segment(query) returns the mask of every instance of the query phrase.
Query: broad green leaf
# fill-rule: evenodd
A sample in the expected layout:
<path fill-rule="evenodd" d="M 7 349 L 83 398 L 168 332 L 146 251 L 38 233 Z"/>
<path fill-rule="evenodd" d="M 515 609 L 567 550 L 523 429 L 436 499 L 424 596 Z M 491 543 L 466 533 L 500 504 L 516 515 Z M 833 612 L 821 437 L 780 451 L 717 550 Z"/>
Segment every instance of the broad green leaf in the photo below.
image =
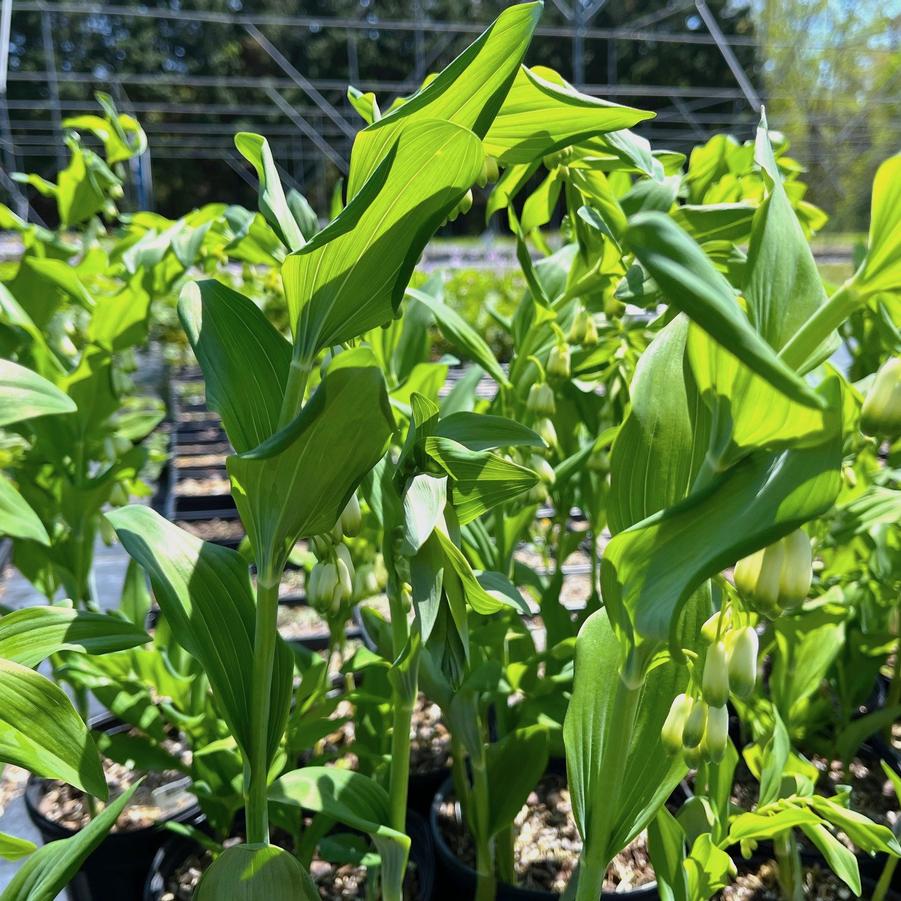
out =
<path fill-rule="evenodd" d="M 340 768 L 312 766 L 289 772 L 277 779 L 270 788 L 269 797 L 271 801 L 298 807 L 316 813 L 321 813 L 350 827 L 369 834 L 378 848 L 382 863 L 382 877 L 386 885 L 399 886 L 402 882 L 410 846 L 410 838 L 390 828 L 390 801 L 387 791 L 374 780 L 363 774 Z"/>
<path fill-rule="evenodd" d="M 132 505 L 106 514 L 126 550 L 149 574 L 156 599 L 178 643 L 201 664 L 229 729 L 246 755 L 251 746 L 251 688 L 256 606 L 251 587 L 247 563 L 241 555 L 227 548 L 200 540 L 170 523 L 148 507 Z M 269 729 L 269 755 L 274 754 L 283 733 L 290 702 L 293 667 L 291 651 L 279 638 L 273 677 Z"/>
<path fill-rule="evenodd" d="M 10 360 L 0 360 L 0 426 L 41 416 L 72 412 L 76 409 L 74 402 L 49 381 L 31 370 Z"/>
<path fill-rule="evenodd" d="M 207 405 L 221 416 L 225 430 L 233 447 L 239 453 L 254 449 L 276 433 L 291 362 L 291 348 L 253 301 L 218 281 L 210 279 L 186 284 L 177 303 L 180 319 L 204 373 Z"/>
<path fill-rule="evenodd" d="M 426 306 L 433 314 L 441 330 L 449 341 L 477 363 L 501 385 L 508 387 L 509 382 L 494 353 L 479 333 L 454 310 L 439 299 L 421 290 L 408 288 L 406 294 Z"/>
<path fill-rule="evenodd" d="M 846 834 L 858 848 L 869 853 L 879 852 L 901 856 L 901 844 L 898 839 L 888 827 L 874 822 L 866 816 L 832 800 L 814 794 L 808 802 L 818 814 Z"/>
<path fill-rule="evenodd" d="M 662 329 L 641 356 L 630 389 L 632 407 L 614 441 L 611 454 L 611 479 L 608 516 L 611 530 L 614 534 L 682 500 L 687 496 L 707 450 L 710 427 L 710 416 L 696 387 L 686 355 L 686 344 L 690 323 L 683 313 Z"/>
<path fill-rule="evenodd" d="M 97 750 L 87 728 L 74 709 L 67 695 L 53 682 L 29 668 L 13 661 L 0 659 L 0 760 L 14 764 L 51 779 L 60 779 L 102 799 L 107 798 L 107 788 Z"/>
<path fill-rule="evenodd" d="M 485 151 L 496 157 L 504 164 L 527 164 L 558 149 L 604 133 L 619 131 L 654 117 L 654 113 L 617 105 L 579 92 L 561 78 L 555 71 L 542 67 L 528 68 L 520 65 L 510 90 L 484 139 Z"/>
<path fill-rule="evenodd" d="M 735 561 L 788 534 L 808 520 L 830 509 L 840 486 L 841 424 L 833 420 L 826 442 L 809 448 L 787 451 L 775 456 L 759 452 L 746 458 L 681 503 L 657 513 L 615 536 L 606 548 L 601 571 L 602 594 L 616 628 L 624 638 L 663 641 L 672 634 L 683 604 L 698 585 Z M 823 393 L 836 417 L 840 415 L 839 385 L 832 381 Z"/>
<path fill-rule="evenodd" d="M 416 554 L 427 540 L 439 522 L 443 522 L 443 514 L 446 502 L 447 478 L 434 476 L 421 472 L 411 479 L 403 494 L 403 517 L 405 552 L 411 555 Z"/>
<path fill-rule="evenodd" d="M 727 467 L 751 451 L 761 449 L 778 450 L 790 447 L 801 447 L 822 442 L 828 423 L 828 414 L 823 410 L 796 402 L 744 364 L 725 347 L 714 340 L 694 322 L 689 329 L 687 350 L 696 386 L 711 413 L 713 431 L 711 452 L 717 456 L 720 467 Z"/>
<path fill-rule="evenodd" d="M 147 338 L 148 320 L 152 298 L 144 286 L 144 272 L 137 272 L 117 294 L 102 297 L 97 301 L 88 331 L 89 340 L 102 345 L 114 351 L 118 351 L 144 342 Z"/>
<path fill-rule="evenodd" d="M 226 459 L 236 504 L 257 556 L 256 561 L 261 570 L 288 552 L 298 539 L 327 531 L 334 525 L 355 489 L 383 454 L 394 425 L 381 372 L 370 350 L 361 348 L 337 355 L 316 391 L 295 420 L 255 449 Z"/>
<path fill-rule="evenodd" d="M 17 871 L 0 896 L 0 901 L 53 901 L 66 887 L 81 867 L 85 859 L 99 846 L 131 799 L 139 785 L 134 784 L 107 806 L 83 828 L 70 838 L 53 841 L 34 852 Z"/>
<path fill-rule="evenodd" d="M 104 654 L 136 647 L 149 641 L 150 637 L 143 629 L 118 617 L 98 613 L 77 611 L 67 607 L 30 607 L 14 611 L 0 618 L 0 657 L 28 667 L 34 667 L 54 653 L 67 650 L 91 654 Z"/>
<path fill-rule="evenodd" d="M 293 252 L 304 246 L 305 240 L 300 228 L 289 208 L 274 159 L 267 140 L 262 135 L 246 132 L 239 132 L 234 138 L 236 149 L 253 165 L 259 180 L 258 199 L 260 211 L 268 223 L 287 247 Z"/>
<path fill-rule="evenodd" d="M 476 576 L 462 552 L 439 527 L 434 533 L 437 537 L 448 568 L 454 572 L 459 579 L 463 596 L 468 604 L 479 614 L 486 615 L 511 608 L 525 614 L 530 612 L 528 606 L 518 593 L 512 595 L 496 591 L 492 594 Z"/>
<path fill-rule="evenodd" d="M 549 741 L 547 729 L 542 726 L 530 726 L 512 731 L 499 740 L 488 745 L 486 756 L 486 763 L 489 791 L 489 803 L 488 838 L 493 837 L 504 828 L 509 827 L 544 773 L 548 763 Z"/>
<path fill-rule="evenodd" d="M 5 833 L 0 833 L 0 857 L 6 860 L 13 861 L 19 860 L 33 853 L 37 850 L 37 845 L 30 841 L 16 836 Z"/>
<path fill-rule="evenodd" d="M 25 500 L 14 485 L 4 474 L 0 473 L 0 536 L 6 536 L 34 541 L 45 546 L 50 546 L 50 539 L 43 524 L 38 516 Z"/>
<path fill-rule="evenodd" d="M 357 135 L 352 152 L 347 197 L 354 198 L 388 153 L 399 134 L 426 119 L 439 119 L 454 123 L 472 131 L 479 139 L 484 137 L 506 97 L 541 14 L 542 3 L 520 3 L 507 9 L 459 56 L 418 92 Z M 484 157 L 479 148 L 479 169 Z M 475 181 L 478 171 L 464 190 Z"/>
<path fill-rule="evenodd" d="M 844 845 L 822 824 L 812 825 L 802 824 L 801 829 L 807 837 L 823 856 L 830 869 L 850 887 L 855 896 L 860 897 L 861 885 L 859 868 L 857 859 L 853 852 Z"/>
<path fill-rule="evenodd" d="M 717 240 L 739 243 L 746 242 L 749 238 L 756 207 L 752 205 L 743 203 L 725 204 L 681 205 L 673 214 L 674 220 L 698 243 Z"/>
<path fill-rule="evenodd" d="M 770 805 L 764 813 L 756 812 L 741 813 L 732 821 L 727 841 L 730 845 L 745 840 L 762 840 L 769 839 L 780 832 L 806 825 L 815 826 L 822 822 L 819 816 L 803 807 Z"/>
<path fill-rule="evenodd" d="M 815 407 L 823 403 L 812 388 L 780 359 L 762 337 L 755 332 L 738 305 L 733 289 L 722 275 L 718 272 L 699 246 L 667 216 L 660 213 L 640 213 L 631 220 L 627 236 L 627 243 L 673 305 L 687 314 L 717 341 L 731 350 L 746 365 L 796 402 Z"/>
<path fill-rule="evenodd" d="M 527 197 L 522 209 L 521 224 L 522 231 L 527 234 L 546 225 L 552 219 L 558 203 L 561 190 L 564 184 L 559 168 L 555 167 L 544 179 L 538 187 Z"/>
<path fill-rule="evenodd" d="M 74 268 L 67 261 L 54 259 L 28 256 L 23 259 L 22 267 L 36 274 L 44 291 L 50 292 L 58 290 L 66 294 L 87 310 L 92 310 L 95 306 L 95 300 L 85 287 Z"/>
<path fill-rule="evenodd" d="M 434 435 L 453 440 L 473 451 L 484 451 L 503 447 L 526 446 L 541 448 L 545 447 L 543 440 L 535 432 L 515 421 L 501 416 L 461 412 L 441 418 L 434 429 Z"/>
<path fill-rule="evenodd" d="M 803 231 L 788 198 L 772 153 L 765 117 L 757 131 L 756 159 L 769 177 L 769 195 L 755 215 L 748 256 L 744 293 L 748 303 L 749 318 L 756 330 L 773 349 L 779 351 L 804 323 L 825 302 L 826 297 L 817 266 Z"/>
<path fill-rule="evenodd" d="M 226 849 L 203 874 L 194 896 L 197 901 L 278 901 L 282 899 L 296 901 L 318 901 L 320 895 L 312 879 L 295 856 L 274 845 L 264 845 L 240 844 Z"/>
<path fill-rule="evenodd" d="M 349 85 L 346 92 L 348 100 L 357 112 L 369 126 L 381 118 L 381 112 L 377 101 L 376 96 L 373 92 L 363 92 L 351 85 Z"/>
<path fill-rule="evenodd" d="M 390 320 L 399 306 L 414 266 L 428 240 L 477 177 L 484 159 L 479 141 L 469 130 L 450 123 L 428 119 L 412 123 L 400 131 L 370 177 L 335 220 L 315 235 L 306 246 L 286 258 L 282 271 L 290 323 L 296 339 L 295 354 L 310 360 L 320 348 L 344 342 Z"/>
<path fill-rule="evenodd" d="M 759 797 L 758 802 L 760 806 L 770 804 L 778 800 L 782 784 L 785 768 L 791 752 L 791 744 L 787 729 L 778 712 L 774 710 L 773 715 L 774 719 L 773 730 L 764 747 L 760 777 Z"/>
<path fill-rule="evenodd" d="M 901 154 L 897 154 L 882 163 L 876 174 L 873 185 L 868 250 L 861 272 L 855 279 L 855 283 L 864 294 L 869 295 L 884 291 L 895 292 L 901 290 Z"/>
<path fill-rule="evenodd" d="M 538 477 L 533 471 L 488 451 L 473 451 L 454 440 L 438 436 L 432 436 L 425 439 L 425 451 L 453 478 L 450 487 L 451 501 L 462 526 L 498 505 L 521 495 L 537 483 Z"/>
<path fill-rule="evenodd" d="M 684 865 L 686 857 L 685 849 L 686 835 L 679 822 L 665 806 L 661 806 L 656 816 L 648 825 L 648 850 L 655 874 L 659 893 L 662 901 L 690 901 L 686 870 Z"/>
<path fill-rule="evenodd" d="M 589 616 L 580 630 L 576 644 L 575 679 L 564 726 L 568 779 L 572 797 L 574 818 L 585 843 L 585 853 L 607 862 L 649 823 L 688 769 L 681 756 L 669 756 L 660 749 L 660 732 L 674 697 L 685 688 L 688 672 L 670 661 L 653 669 L 637 692 L 628 691 L 619 674 L 624 652 L 604 609 Z M 624 735 L 632 736 L 625 746 Z"/>

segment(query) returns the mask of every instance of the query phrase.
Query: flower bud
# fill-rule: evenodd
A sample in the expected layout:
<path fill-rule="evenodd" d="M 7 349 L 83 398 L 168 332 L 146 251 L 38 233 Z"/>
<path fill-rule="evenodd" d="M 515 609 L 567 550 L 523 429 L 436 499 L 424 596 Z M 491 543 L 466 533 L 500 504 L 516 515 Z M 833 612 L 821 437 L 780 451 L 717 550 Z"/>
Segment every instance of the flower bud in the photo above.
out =
<path fill-rule="evenodd" d="M 731 689 L 739 698 L 748 698 L 755 688 L 757 673 L 757 662 L 759 641 L 756 630 L 750 626 L 734 633 L 728 657 L 728 664 L 729 680 Z"/>
<path fill-rule="evenodd" d="M 527 504 L 540 504 L 546 501 L 549 495 L 548 492 L 547 487 L 544 482 L 539 481 L 530 489 L 525 498 Z"/>
<path fill-rule="evenodd" d="M 355 494 L 353 494 L 344 509 L 339 519 L 340 528 L 344 535 L 352 537 L 358 535 L 362 527 L 362 516 L 359 502 Z"/>
<path fill-rule="evenodd" d="M 783 609 L 795 607 L 804 601 L 809 594 L 812 576 L 812 557 L 810 541 L 806 533 L 800 529 L 781 539 L 785 551 L 779 585 L 779 602 Z"/>
<path fill-rule="evenodd" d="M 678 754 L 683 749 L 683 732 L 687 718 L 692 708 L 693 701 L 688 695 L 681 693 L 674 699 L 661 731 L 661 739 L 667 752 L 671 754 Z"/>
<path fill-rule="evenodd" d="M 535 422 L 535 431 L 550 449 L 556 449 L 558 442 L 556 431 L 553 423 L 548 417 L 543 417 Z"/>
<path fill-rule="evenodd" d="M 727 607 L 727 611 L 716 611 L 706 620 L 701 629 L 701 633 L 703 637 L 708 643 L 712 643 L 717 640 L 717 636 L 726 632 L 731 624 L 731 612 Z M 722 625 L 719 624 L 722 619 Z"/>
<path fill-rule="evenodd" d="M 528 411 L 542 417 L 553 416 L 556 411 L 556 407 L 553 389 L 545 382 L 535 383 L 530 387 L 526 405 Z"/>
<path fill-rule="evenodd" d="M 602 451 L 598 451 L 590 454 L 586 462 L 586 465 L 589 471 L 597 473 L 607 473 L 610 468 L 610 462 L 608 454 Z"/>
<path fill-rule="evenodd" d="M 354 577 L 354 584 L 353 599 L 359 601 L 377 594 L 379 590 L 378 581 L 373 566 L 370 565 L 357 568 Z"/>
<path fill-rule="evenodd" d="M 329 561 L 320 561 L 315 564 L 311 572 L 307 585 L 307 599 L 311 606 L 322 612 L 332 612 L 337 605 L 336 600 L 340 603 L 340 596 L 335 597 L 340 591 L 339 576 L 336 564 Z"/>
<path fill-rule="evenodd" d="M 777 617 L 780 611 L 779 600 L 779 585 L 784 555 L 784 550 L 781 542 L 777 542 L 739 561 L 734 568 L 734 579 L 736 587 L 746 602 L 756 611 L 771 618 Z"/>
<path fill-rule="evenodd" d="M 571 364 L 569 347 L 564 344 L 556 344 L 550 350 L 546 367 L 546 371 L 549 377 L 562 380 L 569 379 L 571 375 Z"/>
<path fill-rule="evenodd" d="M 893 439 L 901 435 L 901 358 L 894 357 L 890 359 L 881 367 L 868 391 L 861 410 L 860 428 L 863 433 L 868 435 Z"/>
<path fill-rule="evenodd" d="M 723 759 L 728 742 L 728 708 L 724 705 L 719 706 L 711 706 L 708 711 L 706 728 L 702 744 L 702 751 L 711 761 L 718 762 Z"/>
<path fill-rule="evenodd" d="M 570 344 L 579 345 L 583 343 L 590 318 L 587 312 L 583 309 L 579 309 L 573 318 L 567 335 L 567 339 Z"/>
<path fill-rule="evenodd" d="M 338 603 L 350 600 L 353 594 L 354 567 L 349 550 L 345 544 L 339 544 L 335 550 L 335 564 L 337 569 L 340 591 L 340 595 L 338 599 Z"/>
<path fill-rule="evenodd" d="M 696 769 L 702 761 L 702 750 L 699 742 L 697 746 L 689 748 L 683 748 L 683 757 L 686 764 L 690 769 Z"/>
<path fill-rule="evenodd" d="M 697 748 L 700 744 L 705 731 L 707 716 L 707 705 L 702 699 L 695 699 L 684 726 L 682 739 L 683 743 L 683 748 L 687 750 Z"/>
<path fill-rule="evenodd" d="M 597 328 L 593 318 L 589 317 L 581 344 L 585 348 L 595 347 L 599 342 L 599 338 Z"/>
<path fill-rule="evenodd" d="M 547 459 L 537 454 L 533 454 L 530 458 L 529 465 L 538 475 L 542 482 L 547 485 L 554 484 L 556 476 L 553 468 Z"/>
<path fill-rule="evenodd" d="M 728 664 L 724 642 L 720 641 L 711 645 L 707 652 L 702 679 L 702 692 L 705 700 L 712 708 L 724 706 L 728 700 L 729 690 Z"/>

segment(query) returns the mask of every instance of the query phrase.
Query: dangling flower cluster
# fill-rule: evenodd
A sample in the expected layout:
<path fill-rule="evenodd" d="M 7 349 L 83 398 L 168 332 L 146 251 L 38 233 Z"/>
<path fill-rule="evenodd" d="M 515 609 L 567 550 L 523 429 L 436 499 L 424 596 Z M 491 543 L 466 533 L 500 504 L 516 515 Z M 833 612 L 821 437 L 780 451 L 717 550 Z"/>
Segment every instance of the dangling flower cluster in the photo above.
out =
<path fill-rule="evenodd" d="M 350 537 L 358 534 L 362 526 L 362 516 L 358 500 L 354 494 L 349 501 L 335 526 L 330 532 L 315 536 L 312 543 L 314 552 L 318 558 L 309 575 L 306 588 L 308 603 L 325 617 L 336 615 L 343 604 L 350 602 L 354 595 L 355 571 L 348 547 L 343 542 L 344 535 Z"/>
<path fill-rule="evenodd" d="M 799 529 L 769 546 L 739 561 L 734 570 L 735 585 L 748 608 L 771 619 L 775 619 L 785 611 L 797 607 L 806 599 L 810 589 L 812 574 L 812 556 L 810 542 L 805 532 Z"/>
<path fill-rule="evenodd" d="M 596 324 L 592 316 L 584 309 L 579 309 L 573 318 L 567 337 L 569 344 L 581 345 L 584 349 L 596 346 L 599 340 Z"/>
<path fill-rule="evenodd" d="M 682 753 L 689 766 L 697 766 L 702 760 L 716 762 L 722 759 L 728 743 L 728 700 L 730 691 L 740 697 L 748 697 L 754 689 L 757 671 L 758 637 L 753 626 L 734 627 L 731 608 L 712 615 L 701 630 L 708 643 L 699 686 L 675 697 L 661 731 L 663 745 L 670 754 Z"/>

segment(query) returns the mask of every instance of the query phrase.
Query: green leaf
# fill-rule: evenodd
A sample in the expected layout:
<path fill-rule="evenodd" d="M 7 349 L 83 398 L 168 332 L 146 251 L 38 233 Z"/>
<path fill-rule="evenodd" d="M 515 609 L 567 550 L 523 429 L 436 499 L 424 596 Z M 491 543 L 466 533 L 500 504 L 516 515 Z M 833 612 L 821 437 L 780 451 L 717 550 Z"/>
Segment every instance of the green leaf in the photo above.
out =
<path fill-rule="evenodd" d="M 825 443 L 805 449 L 787 451 L 775 456 L 761 453 L 749 456 L 679 504 L 659 512 L 614 537 L 606 548 L 601 571 L 602 594 L 616 627 L 623 637 L 633 641 L 634 635 L 662 641 L 673 632 L 682 606 L 696 586 L 741 558 L 782 537 L 831 507 L 839 490 L 841 454 L 840 400 L 837 382 L 829 382 L 823 394 L 835 416 Z"/>
<path fill-rule="evenodd" d="M 521 66 L 505 99 L 484 140 L 485 150 L 505 165 L 529 163 L 558 149 L 604 133 L 617 131 L 654 117 L 654 113 L 617 105 L 579 92 L 566 82 L 553 70 L 543 67 L 528 68 Z"/>
<path fill-rule="evenodd" d="M 415 94 L 383 116 L 378 122 L 358 133 L 353 146 L 347 196 L 353 199 L 384 158 L 399 134 L 425 119 L 436 119 L 454 123 L 472 131 L 480 138 L 484 137 L 506 97 L 541 14 L 542 3 L 520 3 L 507 9 L 459 56 Z M 484 156 L 479 148 L 479 169 Z M 477 171 L 464 190 L 476 180 Z"/>
<path fill-rule="evenodd" d="M 291 362 L 291 346 L 278 332 L 253 300 L 212 279 L 187 283 L 179 298 L 178 311 L 183 326 L 204 373 L 207 406 L 221 415 L 225 431 L 238 454 L 255 448 L 276 433 Z"/>
<path fill-rule="evenodd" d="M 778 800 L 782 783 L 785 767 L 791 751 L 790 739 L 786 728 L 778 712 L 774 708 L 773 713 L 774 721 L 772 734 L 766 743 L 763 753 L 762 768 L 760 776 L 759 801 L 760 806 L 771 804 Z"/>
<path fill-rule="evenodd" d="M 29 668 L 13 661 L 0 659 L 0 760 L 26 768 L 39 775 L 67 782 L 101 799 L 107 799 L 107 788 L 97 750 L 87 728 L 74 709 L 67 695 L 53 682 Z"/>
<path fill-rule="evenodd" d="M 502 386 L 509 387 L 509 382 L 493 352 L 481 335 L 454 310 L 439 299 L 421 290 L 408 288 L 406 294 L 420 302 L 432 312 L 442 332 L 449 341 L 485 370 Z"/>
<path fill-rule="evenodd" d="M 713 265 L 698 245 L 667 216 L 660 213 L 640 213 L 631 220 L 627 236 L 627 243 L 673 305 L 687 314 L 717 341 L 728 348 L 746 365 L 796 402 L 813 407 L 822 406 L 823 402 L 813 389 L 780 359 L 762 337 L 755 332 L 738 306 L 733 289 Z"/>
<path fill-rule="evenodd" d="M 443 514 L 446 503 L 447 478 L 433 476 L 424 472 L 414 476 L 407 485 L 403 495 L 403 520 L 405 552 L 410 555 L 416 554 L 429 538 L 438 523 L 443 521 Z"/>
<path fill-rule="evenodd" d="M 267 140 L 262 135 L 246 132 L 239 132 L 234 139 L 237 150 L 253 165 L 259 179 L 258 200 L 260 211 L 267 222 L 286 246 L 292 251 L 298 250 L 304 246 L 305 240 L 300 228 L 289 208 L 274 159 Z"/>
<path fill-rule="evenodd" d="M 873 184 L 870 227 L 867 254 L 860 273 L 855 279 L 855 284 L 866 295 L 901 290 L 901 153 L 884 161 L 877 171 Z"/>
<path fill-rule="evenodd" d="M 76 408 L 75 403 L 54 385 L 46 379 L 27 368 L 9 360 L 0 360 L 0 426 L 42 416 L 73 412 Z"/>
<path fill-rule="evenodd" d="M 10 480 L 0 472 L 0 535 L 34 541 L 45 546 L 50 546 L 50 539 L 43 524 L 38 516 L 25 500 Z"/>
<path fill-rule="evenodd" d="M 342 343 L 390 320 L 400 304 L 413 269 L 427 241 L 479 175 L 483 157 L 478 139 L 468 130 L 444 121 L 425 120 L 407 125 L 385 153 L 371 176 L 335 220 L 315 235 L 306 246 L 286 258 L 282 271 L 290 324 L 296 338 L 295 354 L 310 360 L 323 347 Z"/>
<path fill-rule="evenodd" d="M 369 349 L 359 348 L 336 356 L 317 390 L 293 422 L 258 447 L 226 459 L 236 504 L 257 554 L 256 561 L 262 571 L 273 555 L 286 554 L 298 539 L 327 531 L 335 524 L 354 490 L 383 454 L 394 425 L 382 373 Z"/>
<path fill-rule="evenodd" d="M 856 896 L 860 897 L 861 883 L 857 859 L 852 851 L 846 847 L 821 824 L 814 825 L 802 824 L 801 829 L 807 837 L 822 854 L 831 870 L 849 886 Z"/>
<path fill-rule="evenodd" d="M 28 667 L 34 667 L 54 653 L 67 650 L 91 654 L 104 654 L 132 648 L 150 641 L 150 636 L 141 628 L 117 617 L 98 613 L 77 611 L 66 607 L 30 607 L 14 611 L 0 618 L 0 657 Z"/>
<path fill-rule="evenodd" d="M 98 301 L 93 313 L 88 331 L 89 340 L 116 352 L 144 342 L 147 337 L 152 297 L 144 287 L 144 273 L 139 271 L 116 294 L 102 297 Z"/>
<path fill-rule="evenodd" d="M 13 861 L 19 860 L 33 853 L 37 850 L 37 846 L 31 841 L 5 833 L 0 833 L 0 857 L 6 860 Z"/>
<path fill-rule="evenodd" d="M 241 555 L 225 547 L 202 541 L 173 525 L 148 507 L 131 505 L 106 514 L 125 549 L 149 574 L 156 599 L 171 628 L 173 637 L 203 667 L 223 717 L 246 757 L 251 746 L 251 688 L 256 606 L 251 587 L 247 563 Z M 293 667 L 291 652 L 285 643 L 279 638 L 273 677 L 269 731 L 269 755 L 273 757 L 284 730 L 290 702 Z"/>
<path fill-rule="evenodd" d="M 378 848 L 382 862 L 382 877 L 386 885 L 399 886 L 402 882 L 410 846 L 410 838 L 390 828 L 390 800 L 387 792 L 374 780 L 363 774 L 340 768 L 315 766 L 292 771 L 282 776 L 272 784 L 269 794 L 270 801 L 286 804 L 317 813 L 321 813 L 350 827 L 369 834 Z"/>
<path fill-rule="evenodd" d="M 281 899 L 301 901 L 318 901 L 320 896 L 312 880 L 296 857 L 275 845 L 262 845 L 240 844 L 226 849 L 205 872 L 196 891 L 195 901 L 277 901 Z"/>
<path fill-rule="evenodd" d="M 434 435 L 452 440 L 473 451 L 484 451 L 503 447 L 528 446 L 544 449 L 545 445 L 539 435 L 516 421 L 495 415 L 460 412 L 445 417 L 439 420 L 434 430 Z"/>
<path fill-rule="evenodd" d="M 696 386 L 712 415 L 715 433 L 712 437 L 712 450 L 723 469 L 753 450 L 766 449 L 772 451 L 793 447 L 803 447 L 822 442 L 829 423 L 825 410 L 798 403 L 741 362 L 739 358 L 693 323 L 689 329 L 688 354 Z"/>
<path fill-rule="evenodd" d="M 749 237 L 756 207 L 746 203 L 722 203 L 724 204 L 682 205 L 673 214 L 674 220 L 698 243 L 713 241 L 728 241 L 739 243 L 747 241 Z"/>
<path fill-rule="evenodd" d="M 577 637 L 573 692 L 564 722 L 564 742 L 574 818 L 585 843 L 585 853 L 607 862 L 650 822 L 688 769 L 681 756 L 670 757 L 660 749 L 660 732 L 673 699 L 687 683 L 687 671 L 669 661 L 650 671 L 635 700 L 627 701 L 628 691 L 619 674 L 623 652 L 605 609 L 588 616 Z M 629 746 L 622 747 L 624 730 L 632 724 Z M 597 817 L 603 821 L 603 832 L 596 828 Z M 635 708 L 629 713 L 630 702 Z"/>
<path fill-rule="evenodd" d="M 549 750 L 549 737 L 546 727 L 537 725 L 514 730 L 496 742 L 488 745 L 486 759 L 490 807 L 486 838 L 491 838 L 503 829 L 512 825 L 515 818 L 542 776 L 547 766 Z"/>
<path fill-rule="evenodd" d="M 748 256 L 744 294 L 748 302 L 749 319 L 758 333 L 778 352 L 803 324 L 825 302 L 826 297 L 817 266 L 801 226 L 788 198 L 772 153 L 765 118 L 762 118 L 757 134 L 756 159 L 768 176 L 770 193 L 755 215 Z"/>
<path fill-rule="evenodd" d="M 666 807 L 662 806 L 648 826 L 648 848 L 656 879 L 661 901 L 691 901 L 688 892 L 687 876 L 684 865 L 686 857 L 685 848 L 686 835 L 679 822 Z"/>
<path fill-rule="evenodd" d="M 89 855 L 99 846 L 131 799 L 139 784 L 137 782 L 107 806 L 82 829 L 70 838 L 54 841 L 38 849 L 17 871 L 0 896 L 0 901 L 52 901 L 67 886 Z"/>
<path fill-rule="evenodd" d="M 451 477 L 451 500 L 462 526 L 500 504 L 520 496 L 538 482 L 538 476 L 533 471 L 487 451 L 473 451 L 451 439 L 438 436 L 433 436 L 425 438 L 425 450 Z"/>

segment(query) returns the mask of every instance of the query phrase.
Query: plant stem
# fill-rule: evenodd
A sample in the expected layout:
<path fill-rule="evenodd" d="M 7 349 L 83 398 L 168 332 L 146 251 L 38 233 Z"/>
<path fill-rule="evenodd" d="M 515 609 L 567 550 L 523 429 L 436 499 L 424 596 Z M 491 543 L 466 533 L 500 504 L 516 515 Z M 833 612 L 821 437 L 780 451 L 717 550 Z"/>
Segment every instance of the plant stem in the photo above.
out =
<path fill-rule="evenodd" d="M 403 692 L 396 687 L 392 689 L 393 713 L 393 724 L 391 744 L 391 764 L 389 786 L 391 821 L 390 827 L 400 832 L 406 832 L 406 817 L 410 763 L 411 728 L 413 707 L 413 699 L 404 696 Z"/>
<path fill-rule="evenodd" d="M 514 841 L 512 825 L 507 825 L 497 835 L 495 841 L 495 850 L 498 878 L 503 882 L 511 885 L 515 884 L 515 872 Z"/>
<path fill-rule="evenodd" d="M 829 336 L 854 310 L 862 301 L 854 287 L 854 276 L 851 276 L 830 299 L 816 311 L 782 349 L 779 355 L 785 363 L 795 370 L 799 370 Z"/>
<path fill-rule="evenodd" d="M 580 859 L 576 901 L 596 901 L 601 896 L 605 874 L 610 861 L 609 852 L 609 840 L 623 782 L 620 777 L 629 754 L 637 709 L 642 687 L 630 688 L 622 678 L 618 679 L 611 721 L 607 729 L 607 734 L 612 737 L 607 743 L 608 751 L 603 766 L 613 777 L 608 782 L 610 789 L 606 798 L 590 798 L 590 818 L 586 840 Z"/>
<path fill-rule="evenodd" d="M 276 628 L 279 578 L 269 567 L 258 575 L 251 694 L 251 746 L 248 759 L 249 776 L 245 799 L 246 805 L 247 839 L 249 843 L 269 844 L 268 799 L 268 753 L 270 700 L 277 634 Z"/>
<path fill-rule="evenodd" d="M 871 901 L 885 901 L 887 894 L 892 882 L 893 877 L 899 858 L 892 856 L 887 856 L 884 867 L 873 894 Z"/>
<path fill-rule="evenodd" d="M 297 415 L 303 404 L 307 384 L 313 362 L 312 358 L 292 358 L 278 424 L 279 431 L 288 425 Z"/>
<path fill-rule="evenodd" d="M 496 884 L 493 842 L 488 835 L 489 825 L 489 789 L 485 759 L 483 750 L 477 758 L 470 758 L 473 777 L 473 791 L 475 830 L 473 836 L 476 842 L 477 872 L 477 884 L 476 901 L 493 901 L 496 893 Z"/>
<path fill-rule="evenodd" d="M 774 849 L 777 866 L 777 876 L 783 901 L 803 901 L 803 893 L 801 863 L 797 842 L 791 830 L 787 830 L 774 838 Z"/>

